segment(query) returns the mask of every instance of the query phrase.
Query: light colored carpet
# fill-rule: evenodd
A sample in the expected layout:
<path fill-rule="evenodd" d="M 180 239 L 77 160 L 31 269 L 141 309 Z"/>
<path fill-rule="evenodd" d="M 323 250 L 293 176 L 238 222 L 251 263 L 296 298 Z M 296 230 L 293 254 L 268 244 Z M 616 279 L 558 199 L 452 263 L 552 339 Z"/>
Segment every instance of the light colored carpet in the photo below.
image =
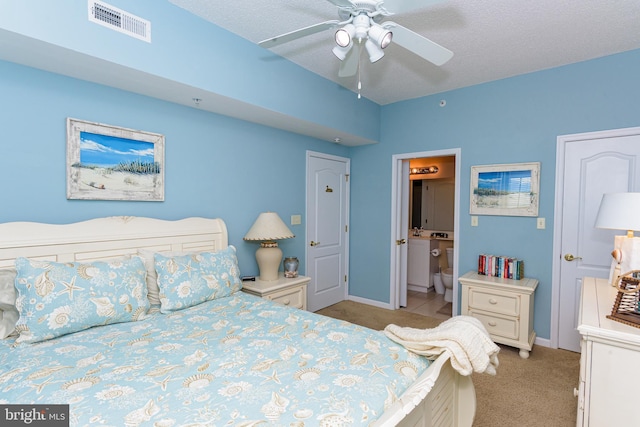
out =
<path fill-rule="evenodd" d="M 500 427 L 505 426 L 534 427 L 551 426 L 555 427 L 576 426 L 577 400 L 573 395 L 573 388 L 578 386 L 580 354 L 567 351 L 534 346 L 528 359 L 519 358 L 518 349 L 501 345 L 497 375 L 477 374 L 472 375 L 477 397 L 477 408 L 474 427 Z M 381 331 L 388 324 L 393 323 L 398 325 L 419 328 L 432 328 L 439 324 L 440 320 L 398 310 L 388 310 L 350 301 L 345 301 L 318 311 L 317 313 L 343 320 Z"/>

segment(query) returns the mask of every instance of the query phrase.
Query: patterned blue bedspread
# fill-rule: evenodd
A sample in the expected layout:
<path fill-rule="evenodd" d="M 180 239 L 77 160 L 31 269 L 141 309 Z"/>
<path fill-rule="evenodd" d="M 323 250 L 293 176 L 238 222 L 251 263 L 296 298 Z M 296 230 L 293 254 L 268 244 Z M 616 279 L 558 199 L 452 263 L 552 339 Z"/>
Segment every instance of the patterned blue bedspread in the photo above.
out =
<path fill-rule="evenodd" d="M 233 295 L 169 314 L 156 313 L 141 321 L 102 326 L 36 344 L 14 344 L 13 338 L 0 341 L 0 403 L 70 404 L 71 425 L 136 426 L 140 425 L 171 426 L 284 426 L 367 425 L 377 418 L 428 366 L 428 361 L 407 351 L 385 337 L 382 333 L 337 320 L 282 306 L 239 292 Z"/>

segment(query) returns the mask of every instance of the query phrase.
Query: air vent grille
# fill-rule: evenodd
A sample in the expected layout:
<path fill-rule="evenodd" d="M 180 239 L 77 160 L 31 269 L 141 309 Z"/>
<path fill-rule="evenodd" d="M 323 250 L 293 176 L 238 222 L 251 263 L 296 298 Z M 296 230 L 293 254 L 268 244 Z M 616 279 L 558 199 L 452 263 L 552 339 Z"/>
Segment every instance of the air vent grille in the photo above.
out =
<path fill-rule="evenodd" d="M 88 0 L 89 20 L 93 22 L 131 36 L 151 43 L 151 25 L 149 21 L 136 16 L 103 2 L 94 0 Z"/>

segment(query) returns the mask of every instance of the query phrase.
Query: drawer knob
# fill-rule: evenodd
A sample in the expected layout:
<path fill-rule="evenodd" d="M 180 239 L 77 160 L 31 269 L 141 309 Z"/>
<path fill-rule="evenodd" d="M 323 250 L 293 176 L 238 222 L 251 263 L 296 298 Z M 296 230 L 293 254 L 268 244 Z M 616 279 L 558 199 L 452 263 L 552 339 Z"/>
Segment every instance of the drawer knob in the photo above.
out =
<path fill-rule="evenodd" d="M 494 321 L 490 321 L 488 322 L 489 326 L 493 326 L 492 327 L 496 326 L 497 323 Z"/>
<path fill-rule="evenodd" d="M 490 298 L 489 301 L 489 303 L 494 305 L 497 304 L 498 301 L 492 298 Z"/>
<path fill-rule="evenodd" d="M 284 305 L 288 305 L 290 304 L 290 300 L 288 299 L 287 299 L 283 301 Z"/>

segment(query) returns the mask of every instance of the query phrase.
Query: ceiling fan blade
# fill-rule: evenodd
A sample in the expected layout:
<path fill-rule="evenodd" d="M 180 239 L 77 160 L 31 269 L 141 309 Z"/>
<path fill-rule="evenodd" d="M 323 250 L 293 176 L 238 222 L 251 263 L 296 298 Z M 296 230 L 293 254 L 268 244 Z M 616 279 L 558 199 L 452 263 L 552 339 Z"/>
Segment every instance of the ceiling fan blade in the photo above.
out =
<path fill-rule="evenodd" d="M 341 64 L 338 74 L 339 77 L 350 77 L 356 74 L 358 69 L 361 47 L 361 43 L 354 43 L 351 49 Z"/>
<path fill-rule="evenodd" d="M 435 4 L 443 2 L 445 0 L 384 0 L 383 5 L 384 9 L 393 14 L 397 14 L 412 11 L 418 9 L 424 8 Z"/>
<path fill-rule="evenodd" d="M 356 6 L 349 0 L 326 0 L 333 4 L 339 7 L 344 8 L 355 8 Z"/>
<path fill-rule="evenodd" d="M 393 35 L 392 42 L 412 52 L 430 62 L 439 66 L 443 65 L 453 57 L 453 52 L 446 48 L 408 29 L 393 22 L 388 21 L 384 23 L 384 27 L 392 30 Z"/>
<path fill-rule="evenodd" d="M 270 48 L 304 37 L 336 27 L 341 22 L 337 20 L 331 20 L 299 29 L 264 40 L 258 43 L 261 46 L 265 48 Z"/>

